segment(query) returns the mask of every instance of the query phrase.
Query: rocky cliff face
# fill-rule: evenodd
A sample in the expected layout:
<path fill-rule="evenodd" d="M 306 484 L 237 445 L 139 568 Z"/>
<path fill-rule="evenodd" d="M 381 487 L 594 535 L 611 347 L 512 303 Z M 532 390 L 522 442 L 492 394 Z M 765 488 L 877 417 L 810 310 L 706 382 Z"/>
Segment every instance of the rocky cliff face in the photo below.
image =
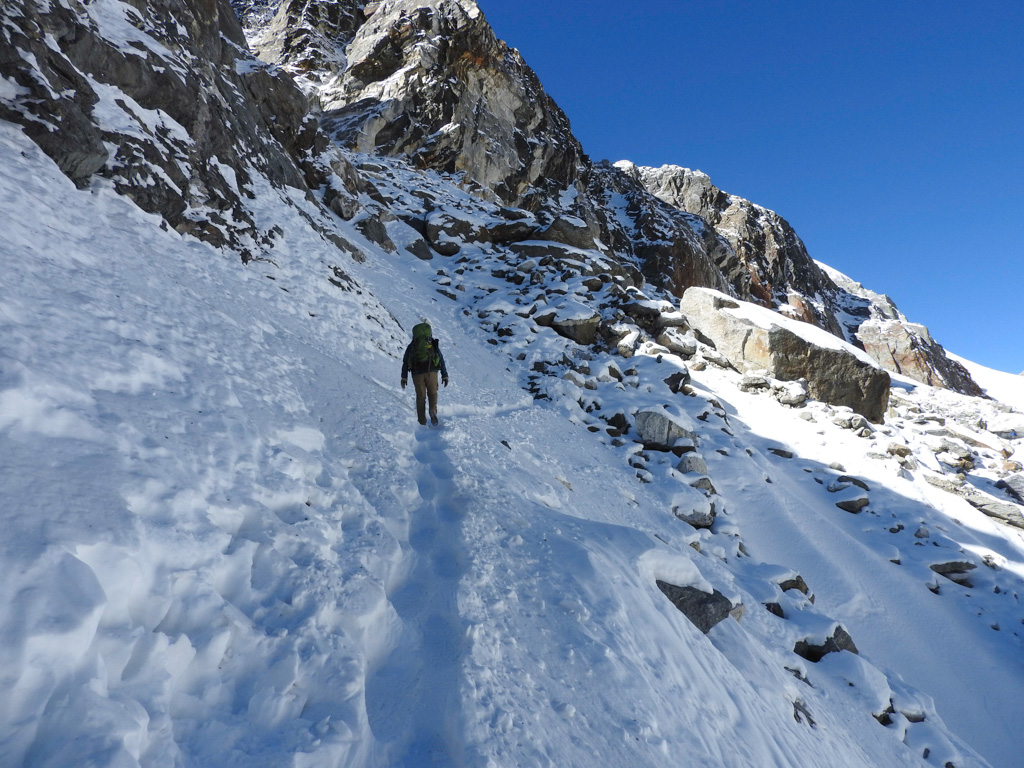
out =
<path fill-rule="evenodd" d="M 818 326 L 862 348 L 887 370 L 932 385 L 975 396 L 983 393 L 963 366 L 949 358 L 923 325 L 908 322 L 888 297 L 867 290 L 841 273 L 813 262 L 793 228 L 779 215 L 740 197 L 725 193 L 712 184 L 708 174 L 676 166 L 644 168 L 622 163 L 622 167 L 641 181 L 649 192 L 674 208 L 696 214 L 713 226 L 731 244 L 736 257 L 725 263 L 723 271 L 734 293 Z"/>
<path fill-rule="evenodd" d="M 79 187 L 102 177 L 146 211 L 158 214 L 174 228 L 218 245 L 231 245 L 249 259 L 275 234 L 258 226 L 252 205 L 263 179 L 275 188 L 295 188 L 306 194 L 321 187 L 335 187 L 335 194 L 353 199 L 354 177 L 309 114 L 307 100 L 291 80 L 250 56 L 238 19 L 227 2 L 176 0 L 136 5 L 70 2 L 55 4 L 33 0 L 10 0 L 0 11 L 0 74 L 10 83 L 0 100 L 0 118 L 18 123 Z"/>
<path fill-rule="evenodd" d="M 338 141 L 359 151 L 407 156 L 419 167 L 464 176 L 466 183 L 504 203 L 536 210 L 550 194 L 574 185 L 584 168 L 583 151 L 571 131 L 568 118 L 546 94 L 535 74 L 516 52 L 497 39 L 473 0 L 457 0 L 326 3 L 307 0 L 289 0 L 281 5 L 274 20 L 255 34 L 255 47 L 261 56 L 302 77 L 323 113 L 323 124 Z"/>
<path fill-rule="evenodd" d="M 837 333 L 838 327 L 832 312 L 819 301 L 816 307 L 808 302 L 808 298 L 830 296 L 836 292 L 836 286 L 812 261 L 803 243 L 789 224 L 776 213 L 737 196 L 727 194 L 714 186 L 707 174 L 676 166 L 664 166 L 656 169 L 623 164 L 656 197 L 673 207 L 698 215 L 716 229 L 732 246 L 735 256 L 726 266 L 725 277 L 737 295 L 750 298 L 766 306 L 790 306 L 800 317 Z"/>

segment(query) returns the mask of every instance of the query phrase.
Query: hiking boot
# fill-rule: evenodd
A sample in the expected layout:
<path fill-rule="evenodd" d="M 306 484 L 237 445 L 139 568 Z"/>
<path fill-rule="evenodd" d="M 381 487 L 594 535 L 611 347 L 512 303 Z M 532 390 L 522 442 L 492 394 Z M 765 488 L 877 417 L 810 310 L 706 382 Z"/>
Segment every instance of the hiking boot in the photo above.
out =
<path fill-rule="evenodd" d="M 431 424 L 435 426 L 438 425 L 438 419 L 436 415 L 432 415 L 431 418 Z"/>

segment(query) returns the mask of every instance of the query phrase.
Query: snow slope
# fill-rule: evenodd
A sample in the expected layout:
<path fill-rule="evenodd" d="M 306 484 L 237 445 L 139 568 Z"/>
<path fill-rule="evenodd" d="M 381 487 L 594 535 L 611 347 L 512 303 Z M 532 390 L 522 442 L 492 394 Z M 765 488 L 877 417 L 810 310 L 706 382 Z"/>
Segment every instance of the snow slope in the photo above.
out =
<path fill-rule="evenodd" d="M 626 382 L 607 377 L 588 389 L 552 378 L 544 401 L 525 392 L 528 355 L 564 343 L 546 328 L 495 346 L 478 312 L 507 313 L 483 249 L 464 249 L 460 262 L 386 254 L 340 223 L 370 258 L 348 263 L 306 227 L 300 195 L 287 208 L 267 189 L 258 214 L 285 231 L 268 260 L 249 263 L 174 233 L 101 185 L 79 192 L 16 128 L 0 123 L 0 205 L 5 215 L 0 306 L 0 506 L 5 599 L 0 604 L 0 753 L 10 765 L 183 766 L 603 765 L 820 766 L 1015 765 L 1024 675 L 1020 634 L 1024 544 L 1020 535 L 867 455 L 869 442 L 833 425 L 820 403 L 801 413 L 737 389 L 730 373 L 712 368 L 694 376 L 695 395 L 676 407 L 700 430 L 701 452 L 726 507 L 714 529 L 697 531 L 671 514 L 673 499 L 702 500 L 663 460 L 597 431 L 580 398 L 609 409 L 659 402 L 658 383 L 677 363 L 639 354 Z M 423 316 L 434 323 L 453 381 L 441 394 L 441 429 L 420 429 L 397 377 L 409 328 Z M 747 610 L 703 635 L 660 593 L 655 580 L 721 591 Z M 872 486 L 870 513 L 855 516 L 834 508 L 835 460 Z M 824 639 L 839 622 L 849 629 L 862 654 L 834 653 L 813 664 L 791 652 L 798 639 Z M 992 559 L 969 589 L 937 576 L 927 565 L 948 556 Z M 806 578 L 817 600 L 774 586 L 798 571 Z M 768 450 L 784 444 L 798 455 L 786 460 Z M 760 607 L 771 600 L 782 606 L 786 620 Z"/>
<path fill-rule="evenodd" d="M 972 376 L 979 384 L 988 396 L 1011 406 L 1018 411 L 1024 412 L 1024 374 L 1016 375 L 992 369 L 951 354 L 950 356 L 968 368 Z"/>

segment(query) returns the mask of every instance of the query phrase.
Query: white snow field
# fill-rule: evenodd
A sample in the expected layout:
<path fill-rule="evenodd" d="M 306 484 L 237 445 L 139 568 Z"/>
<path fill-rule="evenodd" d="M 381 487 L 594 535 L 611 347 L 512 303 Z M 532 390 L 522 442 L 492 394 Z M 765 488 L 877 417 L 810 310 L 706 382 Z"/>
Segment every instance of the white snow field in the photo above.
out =
<path fill-rule="evenodd" d="M 475 300 L 501 312 L 501 293 L 474 292 L 489 272 L 465 273 L 455 302 L 436 291 L 454 261 L 385 253 L 339 222 L 368 258 L 356 264 L 317 237 L 279 191 L 258 188 L 259 214 L 285 231 L 267 260 L 250 262 L 166 230 L 108 188 L 79 191 L 17 129 L 0 122 L 0 526 L 0 690 L 0 764 L 14 766 L 702 766 L 769 767 L 1019 766 L 1024 682 L 1023 537 L 872 451 L 876 443 L 832 424 L 826 405 L 793 409 L 736 388 L 737 374 L 712 367 L 693 376 L 697 397 L 682 397 L 676 415 L 692 424 L 724 508 L 713 530 L 696 530 L 671 514 L 673 503 L 705 503 L 662 459 L 638 456 L 639 446 L 593 430 L 572 381 L 553 380 L 548 400 L 535 400 L 524 388 L 528 363 L 517 354 L 561 342 L 549 329 L 496 346 L 470 306 Z M 441 392 L 441 428 L 416 426 L 411 391 L 399 389 L 399 365 L 411 326 L 422 317 L 434 324 L 453 382 Z M 682 364 L 641 354 L 629 361 L 632 381 L 603 380 L 587 395 L 605 410 L 658 402 L 662 391 L 644 389 Z M 657 589 L 656 580 L 720 591 L 746 610 L 703 634 Z M 850 632 L 861 655 L 843 651 L 813 663 L 791 652 L 799 639 L 823 640 L 839 623 Z M 836 508 L 837 494 L 861 493 L 842 474 L 868 484 L 871 505 L 857 516 Z M 969 588 L 936 574 L 928 566 L 955 559 L 976 563 Z M 774 586 L 799 571 L 816 600 Z M 886 426 L 891 440 L 927 441 L 909 427 Z M 906 397 L 927 405 L 931 392 L 905 384 Z M 762 602 L 778 602 L 787 618 L 768 613 Z"/>

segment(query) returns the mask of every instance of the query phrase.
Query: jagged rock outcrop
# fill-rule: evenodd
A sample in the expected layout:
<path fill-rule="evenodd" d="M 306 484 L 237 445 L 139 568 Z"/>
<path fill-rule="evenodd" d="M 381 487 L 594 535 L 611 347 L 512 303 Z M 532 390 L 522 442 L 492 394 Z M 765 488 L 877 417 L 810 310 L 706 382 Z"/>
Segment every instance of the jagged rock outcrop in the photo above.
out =
<path fill-rule="evenodd" d="M 299 79 L 313 103 L 323 109 L 323 126 L 341 142 L 358 150 L 409 157 L 416 166 L 459 176 L 466 188 L 480 196 L 534 211 L 541 227 L 536 237 L 580 248 L 595 249 L 637 266 L 647 281 L 680 295 L 691 284 L 730 290 L 721 268 L 736 258 L 727 241 L 698 216 L 673 208 L 650 195 L 637 178 L 607 164 L 592 165 L 572 133 L 568 119 L 544 91 L 538 79 L 516 51 L 497 39 L 473 0 L 392 1 L 366 4 L 352 0 L 285 0 L 271 23 L 256 23 L 253 45 L 264 59 L 282 65 Z"/>
<path fill-rule="evenodd" d="M 712 184 L 708 174 L 672 165 L 659 168 L 639 167 L 623 161 L 619 167 L 639 179 L 647 190 L 672 207 L 700 216 L 731 244 L 735 256 L 721 265 L 724 276 L 736 296 L 770 307 L 779 306 L 789 315 L 815 324 L 833 333 L 841 332 L 838 323 L 821 298 L 835 292 L 836 288 L 810 257 L 803 243 L 789 224 L 776 213 L 737 196 L 725 193 Z"/>
<path fill-rule="evenodd" d="M 984 394 L 963 365 L 947 357 L 943 348 L 933 340 L 927 328 L 923 325 L 895 320 L 869 320 L 858 327 L 856 337 L 862 344 L 866 352 L 887 369 L 929 385 L 946 388 L 973 396 L 980 396 Z"/>
<path fill-rule="evenodd" d="M 847 340 L 861 347 L 887 370 L 930 385 L 949 389 L 973 396 L 981 396 L 983 392 L 963 365 L 947 356 L 941 345 L 934 341 L 925 326 L 909 322 L 888 296 L 867 289 L 839 271 L 825 265 L 819 265 L 839 289 L 832 297 L 843 328 L 843 334 Z"/>
<path fill-rule="evenodd" d="M 497 39 L 473 0 L 388 0 L 378 3 L 291 0 L 283 4 L 273 22 L 257 33 L 260 55 L 310 80 L 310 94 L 323 111 L 323 124 L 337 140 L 359 151 L 408 156 L 416 166 L 464 176 L 464 183 L 482 195 L 534 210 L 553 192 L 571 187 L 581 175 L 584 154 L 563 112 L 546 93 L 535 74 L 516 51 Z M 335 50 L 347 46 L 344 57 L 324 55 L 329 43 Z M 308 73 L 316 66 L 331 70 L 315 78 Z"/>
<path fill-rule="evenodd" d="M 909 323 L 888 297 L 869 291 L 840 273 L 813 261 L 793 228 L 779 215 L 740 197 L 720 191 L 703 172 L 669 165 L 658 168 L 637 167 L 627 162 L 617 165 L 640 180 L 651 193 L 673 207 L 700 216 L 731 244 L 736 258 L 719 263 L 734 295 L 779 309 L 784 314 L 814 324 L 864 349 L 887 370 L 902 374 L 921 382 L 976 396 L 983 394 L 964 367 L 948 357 L 923 325 Z"/>
<path fill-rule="evenodd" d="M 298 188 L 307 194 L 313 189 L 327 186 L 342 211 L 355 209 L 355 173 L 339 154 L 326 153 L 328 141 L 308 114 L 306 99 L 291 80 L 250 56 L 240 24 L 226 0 L 203 2 L 180 0 L 137 5 L 124 17 L 133 30 L 131 47 L 105 37 L 104 4 L 69 2 L 57 4 L 28 0 L 10 0 L 0 9 L 0 74 L 12 85 L 0 100 L 0 118 L 18 123 L 78 186 L 87 186 L 94 175 L 110 179 L 117 190 L 148 212 L 159 214 L 174 228 L 217 245 L 230 245 L 251 256 L 274 234 L 260 231 L 248 202 L 255 197 L 254 175 L 263 175 L 272 185 Z"/>
<path fill-rule="evenodd" d="M 730 292 L 730 286 L 723 272 L 736 257 L 728 241 L 699 216 L 675 208 L 657 199 L 646 190 L 638 177 L 621 164 L 600 163 L 592 168 L 588 178 L 587 198 L 595 209 L 600 228 L 602 241 L 616 254 L 628 254 L 634 257 L 647 281 L 680 297 L 688 286 L 697 285 Z"/>
<path fill-rule="evenodd" d="M 847 406 L 874 423 L 881 422 L 888 403 L 890 376 L 862 352 L 813 326 L 793 320 L 752 304 L 739 302 L 719 292 L 702 288 L 689 288 L 684 295 L 680 307 L 694 329 L 712 343 L 734 366 L 745 371 L 765 370 L 782 381 L 806 379 L 811 397 L 838 406 Z"/>

